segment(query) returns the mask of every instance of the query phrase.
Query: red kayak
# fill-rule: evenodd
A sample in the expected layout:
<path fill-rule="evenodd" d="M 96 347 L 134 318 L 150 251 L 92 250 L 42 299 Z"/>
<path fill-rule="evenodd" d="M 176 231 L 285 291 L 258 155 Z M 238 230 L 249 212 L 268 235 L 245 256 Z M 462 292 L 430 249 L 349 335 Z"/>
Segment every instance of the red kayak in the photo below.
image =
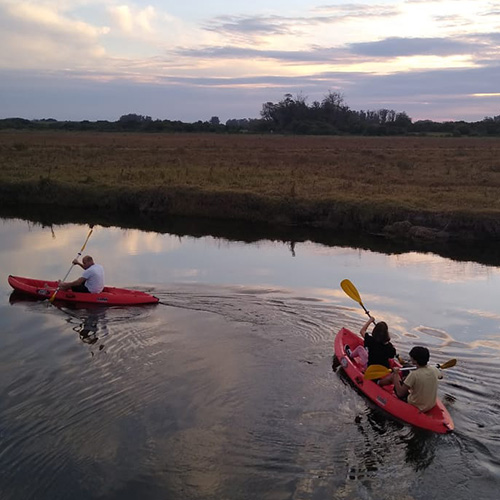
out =
<path fill-rule="evenodd" d="M 80 293 L 69 290 L 58 290 L 55 299 L 60 300 L 80 303 L 110 305 L 130 305 L 151 304 L 158 303 L 159 299 L 154 296 L 144 292 L 112 287 L 105 287 L 101 293 Z M 40 280 L 9 275 L 8 280 L 9 284 L 17 291 L 42 299 L 47 299 L 51 297 L 57 289 L 57 281 Z"/>
<path fill-rule="evenodd" d="M 362 367 L 358 362 L 359 357 L 352 360 L 344 351 L 347 345 L 353 350 L 363 343 L 363 339 L 346 328 L 342 328 L 335 337 L 334 348 L 335 355 L 346 374 L 358 389 L 375 404 L 399 420 L 417 427 L 439 433 L 447 433 L 453 431 L 454 424 L 450 415 L 447 410 L 439 399 L 434 407 L 426 412 L 422 412 L 416 407 L 399 399 L 394 392 L 393 385 L 379 386 L 376 382 L 364 379 Z M 393 366 L 401 366 L 394 362 Z"/>

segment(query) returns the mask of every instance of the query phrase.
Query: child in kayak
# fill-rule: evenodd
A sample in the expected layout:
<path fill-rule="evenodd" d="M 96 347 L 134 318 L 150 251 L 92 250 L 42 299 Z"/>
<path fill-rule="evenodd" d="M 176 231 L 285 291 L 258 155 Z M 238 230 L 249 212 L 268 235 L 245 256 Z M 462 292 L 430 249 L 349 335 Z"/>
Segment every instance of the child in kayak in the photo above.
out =
<path fill-rule="evenodd" d="M 412 363 L 418 367 L 409 373 L 403 381 L 399 373 L 399 369 L 395 368 L 393 373 L 390 376 L 394 384 L 394 389 L 398 397 L 413 405 L 423 412 L 430 410 L 435 406 L 437 399 L 437 393 L 438 379 L 442 379 L 442 374 L 437 367 L 428 365 L 430 354 L 427 348 L 420 346 L 414 346 L 409 353 Z"/>
<path fill-rule="evenodd" d="M 376 321 L 370 315 L 369 318 L 360 330 L 360 334 L 364 340 L 364 346 L 359 346 L 349 353 L 351 358 L 358 356 L 360 359 L 364 370 L 371 365 L 381 365 L 390 368 L 389 360 L 396 356 L 396 350 L 390 341 L 388 326 L 385 322 L 380 322 L 375 325 L 371 334 L 367 333 L 368 326 Z M 386 385 L 392 383 L 392 374 L 379 380 L 379 385 Z"/>

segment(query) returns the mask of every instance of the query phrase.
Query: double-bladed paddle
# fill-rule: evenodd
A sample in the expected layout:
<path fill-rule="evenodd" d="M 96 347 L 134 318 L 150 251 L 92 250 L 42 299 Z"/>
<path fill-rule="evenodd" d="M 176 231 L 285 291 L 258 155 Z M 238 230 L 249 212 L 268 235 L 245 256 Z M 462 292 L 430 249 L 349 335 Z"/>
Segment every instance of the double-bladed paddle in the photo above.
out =
<path fill-rule="evenodd" d="M 386 367 L 382 365 L 369 365 L 364 374 L 364 380 L 372 380 L 384 378 L 384 377 L 393 372 L 393 370 Z M 440 369 L 445 369 L 450 368 L 456 365 L 457 361 L 455 358 L 449 360 L 442 364 L 436 364 L 435 366 Z M 398 370 L 403 371 L 413 370 L 418 367 L 403 367 Z"/>
<path fill-rule="evenodd" d="M 369 312 L 364 305 L 361 299 L 359 292 L 351 281 L 347 279 L 345 279 L 340 282 L 341 287 L 346 294 L 360 305 L 368 316 L 370 316 Z M 370 365 L 365 372 L 364 378 L 368 380 L 381 379 L 393 371 L 382 365 Z M 451 359 L 440 365 L 436 365 L 438 368 L 443 369 L 449 368 L 455 366 L 457 361 L 456 359 Z M 416 369 L 416 367 L 404 367 L 399 370 L 411 370 Z M 398 354 L 398 359 L 402 362 Z"/>

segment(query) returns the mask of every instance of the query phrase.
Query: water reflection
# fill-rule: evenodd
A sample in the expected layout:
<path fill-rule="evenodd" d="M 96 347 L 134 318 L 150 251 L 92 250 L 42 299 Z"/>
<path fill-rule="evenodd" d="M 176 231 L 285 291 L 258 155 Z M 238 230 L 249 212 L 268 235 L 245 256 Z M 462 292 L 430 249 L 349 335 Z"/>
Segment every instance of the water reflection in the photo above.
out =
<path fill-rule="evenodd" d="M 428 432 L 412 429 L 409 433 L 409 437 L 404 439 L 406 446 L 405 462 L 413 467 L 416 472 L 421 471 L 429 467 L 432 463 L 436 454 L 436 448 L 440 438 Z"/>
<path fill-rule="evenodd" d="M 4 278 L 0 285 L 5 301 L 22 307 L 0 306 L 0 434 L 7 436 L 7 447 L 0 442 L 0 464 L 5 484 L 22 499 L 27 476 L 38 481 L 32 488 L 41 500 L 71 489 L 75 499 L 112 498 L 112 493 L 128 495 L 135 484 L 139 496 L 180 498 L 446 498 L 446 493 L 458 500 L 471 498 L 470 491 L 478 489 L 477 498 L 495 498 L 500 476 L 498 430 L 498 293 L 500 272 L 428 256 L 421 260 L 344 247 L 326 247 L 309 242 L 301 243 L 268 241 L 250 245 L 210 237 L 200 238 L 99 227 L 89 242 L 89 252 L 104 263 L 109 284 L 151 290 L 163 301 L 160 306 L 128 308 L 80 308 L 15 297 Z M 457 430 L 451 439 L 416 433 L 373 408 L 329 369 L 334 335 L 343 325 L 357 332 L 365 319 L 362 311 L 337 287 L 341 278 L 352 279 L 375 317 L 390 322 L 399 352 L 406 353 L 417 341 L 432 346 L 433 362 L 458 357 L 458 367 L 446 371 L 440 390 L 450 407 Z M 9 273 L 39 277 L 60 277 L 88 230 L 81 226 L 56 227 L 53 231 L 10 220 L 0 227 L 0 266 Z M 447 281 L 446 275 L 455 273 L 464 279 Z M 461 487 L 467 476 L 467 490 Z"/>
<path fill-rule="evenodd" d="M 68 224 L 92 224 L 108 227 L 112 226 L 162 234 L 168 233 L 182 237 L 187 236 L 198 237 L 211 236 L 232 241 L 241 241 L 249 243 L 265 240 L 279 241 L 288 244 L 293 256 L 295 249 L 295 244 L 310 241 L 330 246 L 357 248 L 390 254 L 403 254 L 418 252 L 423 255 L 430 252 L 459 261 L 473 261 L 495 266 L 500 265 L 500 245 L 484 244 L 473 241 L 457 244 L 453 242 L 408 240 L 398 241 L 377 235 L 363 234 L 359 232 L 328 231 L 321 228 L 299 227 L 280 225 L 276 226 L 263 223 L 242 223 L 238 221 L 210 219 L 204 218 L 168 217 L 163 216 L 158 218 L 131 213 L 110 215 L 99 211 L 68 209 L 62 211 L 56 207 L 46 206 L 43 211 L 28 206 L 0 207 L 0 217 L 9 218 L 22 218 L 44 226 Z"/>
<path fill-rule="evenodd" d="M 363 410 L 356 415 L 354 419 L 357 429 L 362 439 L 363 445 L 357 453 L 363 457 L 358 459 L 358 469 L 351 468 L 349 475 L 350 479 L 360 479 L 361 469 L 366 473 L 374 472 L 384 463 L 382 450 L 386 449 L 386 453 L 392 460 L 397 449 L 404 450 L 404 462 L 417 472 L 427 469 L 434 461 L 436 452 L 437 440 L 443 438 L 428 431 L 408 426 L 391 417 L 362 395 L 340 367 L 339 361 L 333 355 L 332 366 L 333 371 L 337 373 L 343 382 L 351 387 L 356 391 L 366 404 Z"/>
<path fill-rule="evenodd" d="M 104 350 L 104 339 L 108 334 L 107 320 L 106 317 L 107 310 L 102 307 L 97 308 L 89 308 L 72 311 L 69 309 L 59 309 L 69 316 L 67 322 L 72 325 L 72 330 L 78 333 L 80 340 L 84 343 L 95 347 L 90 351 L 93 356 L 96 349 L 100 351 Z"/>
<path fill-rule="evenodd" d="M 15 290 L 13 291 L 12 291 L 9 297 L 9 303 L 12 305 L 20 303 L 42 303 L 42 300 L 40 298 L 21 293 L 21 292 Z"/>
<path fill-rule="evenodd" d="M 76 303 L 63 303 L 56 301 L 52 303 L 21 293 L 17 291 L 13 291 L 8 298 L 11 305 L 24 305 L 28 307 L 32 305 L 38 310 L 40 306 L 49 309 L 53 308 L 66 316 L 66 323 L 70 326 L 72 331 L 77 333 L 79 338 L 83 343 L 93 347 L 91 354 L 98 350 L 101 351 L 104 349 L 104 338 L 109 334 L 108 325 L 108 319 L 107 315 L 110 309 L 99 305 L 94 305 L 90 304 L 80 305 Z"/>

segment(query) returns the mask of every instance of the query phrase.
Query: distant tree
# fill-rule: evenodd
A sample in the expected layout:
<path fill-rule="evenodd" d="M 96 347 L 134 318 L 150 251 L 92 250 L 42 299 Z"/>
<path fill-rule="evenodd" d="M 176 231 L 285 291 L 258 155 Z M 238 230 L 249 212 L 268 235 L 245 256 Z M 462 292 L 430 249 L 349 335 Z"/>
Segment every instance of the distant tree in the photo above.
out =
<path fill-rule="evenodd" d="M 321 104 L 322 113 L 326 122 L 330 125 L 339 128 L 343 128 L 348 124 L 350 112 L 349 107 L 344 103 L 344 99 L 341 93 L 330 91 L 324 98 Z"/>
<path fill-rule="evenodd" d="M 118 121 L 122 123 L 132 122 L 139 123 L 149 122 L 153 119 L 149 116 L 145 116 L 132 113 L 124 115 L 122 115 Z"/>
<path fill-rule="evenodd" d="M 228 127 L 232 127 L 235 128 L 240 127 L 244 127 L 248 126 L 249 120 L 245 118 L 243 119 L 231 119 L 227 120 L 225 125 Z"/>
<path fill-rule="evenodd" d="M 7 118 L 0 120 L 0 129 L 26 129 L 35 128 L 36 123 L 29 120 L 21 118 Z"/>
<path fill-rule="evenodd" d="M 275 130 L 288 131 L 292 131 L 296 126 L 297 121 L 307 120 L 310 115 L 310 110 L 306 102 L 306 98 L 300 94 L 294 99 L 292 94 L 287 93 L 281 101 L 276 104 L 270 102 L 264 103 L 260 114 L 263 120 Z"/>
<path fill-rule="evenodd" d="M 403 127 L 407 127 L 411 126 L 412 122 L 412 119 L 404 112 L 400 112 L 402 113 L 397 113 L 394 121 L 395 125 Z"/>
<path fill-rule="evenodd" d="M 211 125 L 215 125 L 216 126 L 220 125 L 220 120 L 218 116 L 212 116 L 209 122 Z"/>

